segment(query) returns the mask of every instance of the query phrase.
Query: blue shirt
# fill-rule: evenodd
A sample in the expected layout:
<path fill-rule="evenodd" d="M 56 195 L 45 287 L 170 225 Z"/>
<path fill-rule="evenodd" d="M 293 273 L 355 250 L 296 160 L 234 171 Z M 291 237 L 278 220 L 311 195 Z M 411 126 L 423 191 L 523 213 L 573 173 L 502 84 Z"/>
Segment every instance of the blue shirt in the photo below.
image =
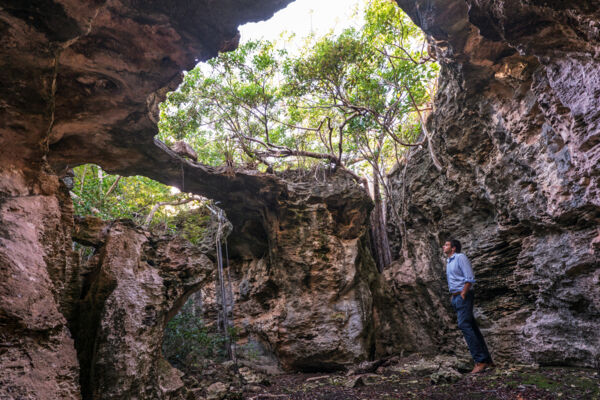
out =
<path fill-rule="evenodd" d="M 449 289 L 450 293 L 454 293 L 462 291 L 465 283 L 469 282 L 473 285 L 475 282 L 473 271 L 469 259 L 462 253 L 456 253 L 447 259 L 447 263 L 446 270 Z"/>

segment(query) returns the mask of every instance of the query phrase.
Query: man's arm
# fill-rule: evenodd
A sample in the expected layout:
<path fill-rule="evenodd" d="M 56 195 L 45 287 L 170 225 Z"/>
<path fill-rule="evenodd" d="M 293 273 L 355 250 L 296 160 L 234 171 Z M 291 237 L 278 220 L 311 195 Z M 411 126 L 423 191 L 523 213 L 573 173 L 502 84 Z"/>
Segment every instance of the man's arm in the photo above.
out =
<path fill-rule="evenodd" d="M 466 298 L 466 295 L 472 286 L 475 281 L 474 274 L 470 263 L 467 257 L 463 255 L 457 258 L 458 264 L 463 274 L 465 281 L 463 288 L 460 294 L 463 300 Z"/>
<path fill-rule="evenodd" d="M 472 283 L 470 282 L 466 282 L 460 294 L 460 295 L 464 301 L 465 297 L 466 299 L 466 294 L 467 294 L 472 285 Z"/>

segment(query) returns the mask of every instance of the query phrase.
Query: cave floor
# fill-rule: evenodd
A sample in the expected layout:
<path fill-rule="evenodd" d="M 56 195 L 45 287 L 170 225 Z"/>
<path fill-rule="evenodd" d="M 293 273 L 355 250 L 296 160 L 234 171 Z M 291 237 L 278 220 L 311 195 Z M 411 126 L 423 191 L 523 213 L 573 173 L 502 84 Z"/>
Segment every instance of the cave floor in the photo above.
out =
<path fill-rule="evenodd" d="M 425 376 L 408 372 L 389 373 L 348 376 L 341 374 L 291 374 L 269 377 L 269 385 L 258 385 L 251 387 L 251 392 L 245 391 L 242 398 L 250 400 L 287 399 L 294 400 L 391 399 L 512 399 L 518 400 L 541 399 L 600 399 L 600 374 L 597 370 L 559 367 L 548 367 L 536 368 L 529 366 L 510 366 L 504 365 L 477 375 L 465 374 L 434 384 L 430 375 Z"/>

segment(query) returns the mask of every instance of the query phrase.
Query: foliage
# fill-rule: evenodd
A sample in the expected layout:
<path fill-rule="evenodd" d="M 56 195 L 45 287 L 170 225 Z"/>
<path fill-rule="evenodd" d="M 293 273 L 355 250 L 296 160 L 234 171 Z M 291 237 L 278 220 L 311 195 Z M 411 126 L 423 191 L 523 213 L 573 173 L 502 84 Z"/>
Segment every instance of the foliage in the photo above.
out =
<path fill-rule="evenodd" d="M 74 168 L 74 185 L 71 191 L 76 215 L 93 215 L 108 220 L 123 218 L 133 219 L 137 223 L 141 225 L 145 223 L 146 218 L 154 206 L 160 203 L 174 203 L 190 198 L 189 194 L 176 192 L 170 187 L 143 176 L 125 177 L 107 174 L 99 167 L 95 165 L 89 164 Z M 175 218 L 180 211 L 196 209 L 203 205 L 200 201 L 191 201 L 187 203 L 176 207 L 163 206 L 158 208 L 151 222 L 151 228 L 175 233 L 177 224 L 183 227 L 184 237 L 197 238 L 202 232 L 202 224 L 198 226 L 192 226 L 192 222 L 186 222 L 181 218 Z M 203 223 L 199 219 L 195 222 Z"/>
<path fill-rule="evenodd" d="M 388 168 L 396 161 L 393 150 L 397 150 L 397 145 L 412 145 L 420 132 L 420 122 L 415 112 L 429 101 L 430 90 L 428 86 L 437 75 L 437 65 L 429 61 L 427 54 L 423 47 L 414 49 L 414 44 L 425 41 L 420 31 L 396 5 L 387 0 L 374 0 L 366 10 L 365 24 L 361 30 L 347 29 L 337 37 L 326 37 L 320 40 L 300 57 L 289 61 L 286 66 L 289 90 L 300 99 L 295 105 L 299 110 L 297 114 L 301 119 L 315 118 L 315 111 L 339 132 L 338 138 L 330 137 L 325 143 L 329 142 L 328 151 L 335 152 L 336 146 L 341 157 L 343 151 L 348 153 L 347 163 L 353 163 L 353 157 L 364 160 L 376 168 Z M 387 165 L 379 164 L 387 159 Z"/>
<path fill-rule="evenodd" d="M 208 226 L 211 219 L 210 211 L 204 207 L 177 214 L 173 219 L 173 224 L 179 235 L 195 245 L 198 245 L 206 235 Z"/>
<path fill-rule="evenodd" d="M 160 136 L 168 145 L 176 140 L 186 139 L 197 151 L 203 163 L 218 165 L 226 163 L 250 161 L 261 157 L 256 152 L 257 145 L 256 140 L 268 142 L 273 139 L 277 140 L 281 134 L 281 127 L 273 126 L 282 111 L 278 106 L 279 96 L 278 79 L 280 66 L 279 57 L 285 55 L 284 51 L 274 49 L 273 45 L 267 42 L 251 42 L 240 46 L 235 52 L 225 53 L 207 63 L 208 69 L 200 65 L 187 73 L 178 91 L 169 94 L 168 100 L 161 105 Z"/>
<path fill-rule="evenodd" d="M 168 322 L 165 332 L 163 342 L 163 353 L 168 360 L 176 366 L 185 367 L 201 367 L 203 359 L 225 360 L 227 356 L 226 346 L 227 342 L 226 336 L 213 330 L 205 325 L 203 320 L 197 314 L 193 299 L 190 299 L 182 308 L 180 312 Z M 229 336 L 235 339 L 238 333 L 236 329 L 230 328 Z"/>
<path fill-rule="evenodd" d="M 214 165 L 233 164 L 271 169 L 312 165 L 319 160 L 350 170 L 361 175 L 374 168 L 380 175 L 394 164 L 406 147 L 412 145 L 420 134 L 422 121 L 437 73 L 437 65 L 428 58 L 422 33 L 391 0 L 372 0 L 365 11 L 365 26 L 361 30 L 347 29 L 337 36 L 331 34 L 308 43 L 299 56 L 292 56 L 269 42 L 250 42 L 229 53 L 224 53 L 187 73 L 180 88 L 169 95 L 162 105 L 159 138 L 168 143 L 184 139 L 198 151 L 201 162 Z"/>

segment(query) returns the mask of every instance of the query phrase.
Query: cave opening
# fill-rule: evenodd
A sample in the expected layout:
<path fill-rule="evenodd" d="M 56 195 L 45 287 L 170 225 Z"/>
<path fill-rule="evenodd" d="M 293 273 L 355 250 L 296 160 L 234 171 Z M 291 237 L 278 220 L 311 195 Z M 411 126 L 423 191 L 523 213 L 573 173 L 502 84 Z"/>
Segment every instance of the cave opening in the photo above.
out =
<path fill-rule="evenodd" d="M 338 170 L 347 175 L 354 185 L 361 185 L 374 202 L 369 228 L 368 253 L 372 254 L 380 274 L 398 257 L 392 254 L 386 228 L 389 219 L 397 222 L 406 211 L 395 208 L 398 201 L 385 177 L 407 156 L 411 148 L 427 145 L 427 132 L 423 130 L 424 120 L 431 111 L 438 65 L 428 50 L 424 34 L 396 4 L 390 1 L 322 2 L 297 0 L 268 21 L 240 26 L 240 47 L 222 53 L 186 72 L 182 84 L 161 103 L 158 139 L 186 161 L 183 165 L 198 163 L 218 168 L 235 178 L 239 172 L 262 176 L 275 176 L 298 185 L 317 186 L 312 180 L 327 182 Z M 330 348 L 309 356 L 286 354 L 281 361 L 271 347 L 279 347 L 272 335 L 253 323 L 263 314 L 271 313 L 277 296 L 283 296 L 285 283 L 276 281 L 288 266 L 279 260 L 278 235 L 289 220 L 299 232 L 311 223 L 311 213 L 300 210 L 291 215 L 275 211 L 287 194 L 278 194 L 268 201 L 265 195 L 258 207 L 251 205 L 252 196 L 231 194 L 240 203 L 224 205 L 236 230 L 228 239 L 235 265 L 236 289 L 230 292 L 232 306 L 241 298 L 245 312 L 252 312 L 250 325 L 242 328 L 241 342 L 249 340 L 268 361 L 269 368 L 329 372 L 342 369 L 356 358 L 369 357 L 373 343 L 363 345 L 370 350 L 350 350 L 339 359 Z M 218 286 L 212 296 L 197 294 L 204 299 L 200 308 L 191 298 L 172 321 L 163 350 L 175 365 L 183 365 L 169 342 L 181 340 L 168 337 L 191 330 L 190 340 L 201 341 L 210 334 L 224 336 L 218 310 L 204 310 L 207 298 L 219 298 Z M 316 214 L 319 219 L 332 215 L 340 236 L 353 236 L 364 214 L 353 212 L 357 204 L 348 204 L 348 198 L 331 196 L 324 211 Z M 292 286 L 312 290 L 320 284 L 320 278 L 308 271 Z M 257 283 L 243 274 L 243 269 L 268 274 L 263 282 Z M 324 243 L 316 253 L 334 253 L 336 247 Z M 203 314 L 201 325 L 189 324 L 195 312 Z M 190 191 L 194 187 L 182 177 L 181 186 Z M 206 350 L 214 358 L 213 343 L 206 342 Z M 326 316 L 345 324 L 350 323 L 344 318 Z M 177 324 L 186 328 L 177 334 Z M 300 233 L 297 242 L 301 244 L 304 233 Z M 322 254 L 321 258 L 326 262 L 330 255 Z M 233 192 L 241 189 L 231 183 Z M 311 347 L 308 341 L 300 347 Z M 362 336 L 373 337 L 365 331 Z M 312 252 L 312 247 L 301 252 Z"/>
<path fill-rule="evenodd" d="M 251 353 L 263 352 L 277 368 L 315 373 L 377 357 L 349 373 L 404 374 L 405 352 L 440 354 L 439 358 L 411 363 L 417 386 L 401 385 L 415 393 L 426 374 L 434 384 L 460 381 L 462 347 L 444 281 L 444 261 L 439 248 L 447 233 L 460 238 L 478 279 L 476 313 L 493 354 L 517 372 L 503 371 L 492 387 L 477 388 L 478 394 L 501 391 L 504 397 L 548 396 L 547 388 L 583 398 L 597 396 L 596 373 L 579 368 L 546 369 L 544 365 L 599 366 L 598 299 L 598 126 L 600 105 L 597 49 L 599 10 L 588 1 L 556 2 L 429 0 L 371 0 L 362 12 L 364 23 L 343 25 L 354 17 L 313 10 L 306 18 L 290 12 L 312 35 L 292 46 L 292 34 L 276 40 L 239 40 L 238 24 L 268 17 L 290 0 L 145 2 L 129 1 L 34 0 L 29 5 L 7 0 L 1 5 L 0 110 L 0 398 L 78 399 L 125 398 L 187 398 L 206 393 L 186 393 L 181 374 L 161 356 L 165 327 L 177 314 L 190 295 L 211 287 L 218 262 L 210 227 L 212 205 L 225 210 L 234 228 L 229 250 L 238 321 Z M 330 383 L 357 394 L 369 380 L 327 377 Z M 338 24 L 330 32 L 316 33 L 321 18 Z M 345 12 L 352 7 L 345 3 L 321 2 Z M 426 387 L 429 393 L 448 391 L 446 384 Z M 199 387 L 229 388 L 201 379 Z M 324 394 L 322 385 L 296 387 Z M 190 68 L 220 52 L 206 67 Z M 522 368 L 515 363 L 537 363 L 543 368 Z M 202 306 L 216 296 L 203 292 Z M 247 373 L 246 382 L 265 382 Z M 397 14 L 396 2 L 411 16 Z M 204 335 L 208 319 L 196 331 Z"/>
<path fill-rule="evenodd" d="M 199 357 L 221 359 L 229 336 L 236 337 L 235 329 L 221 317 L 204 323 L 200 314 L 202 293 L 206 294 L 212 284 L 213 298 L 224 286 L 216 290 L 213 282 L 223 282 L 223 265 L 229 275 L 230 267 L 228 249 L 223 257 L 215 248 L 215 240 L 220 242 L 231 232 L 231 225 L 222 211 L 211 201 L 190 193 L 182 193 L 177 189 L 142 176 L 125 176 L 110 174 L 97 165 L 87 164 L 74 168 L 63 180 L 73 202 L 75 215 L 75 228 L 73 232 L 73 250 L 78 258 L 80 279 L 72 283 L 80 296 L 66 311 L 80 365 L 80 382 L 84 399 L 95 398 L 106 379 L 117 379 L 107 365 L 106 347 L 116 346 L 121 348 L 122 357 L 127 357 L 137 351 L 134 346 L 148 346 L 158 338 L 162 339 L 156 354 L 163 354 L 174 366 L 188 370 L 191 366 L 198 367 Z M 126 336 L 136 326 L 139 344 L 130 343 Z M 221 280 L 214 279 L 218 263 Z M 123 336 L 118 341 L 110 338 L 116 333 Z M 224 298 L 231 299 L 231 284 Z M 135 300 L 129 292 L 135 293 L 141 297 Z"/>
<path fill-rule="evenodd" d="M 351 337 L 347 349 L 333 350 L 329 344 L 312 349 L 310 338 L 318 337 L 315 333 L 304 334 L 296 321 L 290 322 L 296 331 L 281 344 L 256 321 L 277 307 L 277 299 L 293 289 L 318 290 L 322 278 L 302 265 L 303 276 L 291 288 L 280 275 L 288 273 L 296 261 L 282 260 L 277 241 L 281 229 L 297 230 L 299 251 L 310 254 L 315 246 L 304 232 L 316 220 L 332 220 L 336 238 L 357 236 L 370 207 L 345 196 L 330 196 L 324 208 L 312 211 L 310 195 L 305 205 L 290 198 L 287 190 L 261 190 L 258 201 L 253 198 L 256 186 L 236 180 L 239 171 L 259 178 L 272 176 L 305 191 L 304 186 L 322 196 L 320 186 L 361 187 L 373 200 L 375 209 L 371 213 L 369 240 L 362 241 L 359 258 L 366 261 L 372 254 L 380 274 L 393 262 L 385 226 L 388 219 L 397 220 L 402 214 L 385 178 L 412 147 L 424 145 L 422 123 L 430 109 L 438 66 L 428 54 L 423 34 L 393 2 L 378 0 L 372 2 L 358 1 L 352 5 L 327 4 L 330 9 L 344 10 L 332 25 L 321 21 L 332 18 L 330 12 L 317 9 L 317 2 L 298 1 L 282 12 L 289 21 L 300 22 L 298 4 L 305 9 L 304 34 L 297 34 L 277 15 L 266 25 L 256 24 L 240 27 L 243 42 L 237 50 L 227 51 L 186 73 L 182 84 L 159 105 L 158 144 L 177 156 L 166 171 L 148 171 L 148 175 L 163 181 L 172 181 L 179 190 L 145 177 L 108 174 L 95 164 L 76 167 L 70 187 L 77 214 L 95 215 L 105 219 L 129 219 L 150 232 L 149 245 L 144 247 L 143 262 L 158 270 L 165 264 L 158 249 L 163 235 L 178 235 L 200 249 L 211 260 L 217 279 L 207 279 L 182 295 L 166 313 L 161 351 L 170 364 L 190 375 L 200 377 L 231 359 L 236 367 L 277 374 L 284 369 L 315 373 L 339 371 L 357 359 L 370 358 L 374 346 L 371 320 L 348 316 L 346 300 L 328 310 L 316 310 L 313 317 Z M 230 246 L 214 245 L 215 216 L 220 207 L 225 208 L 236 231 L 224 241 Z M 194 177 L 198 164 L 232 178 L 226 187 L 208 187 Z M 319 233 L 318 256 L 329 269 L 337 243 L 327 243 L 327 234 Z M 142 324 L 151 325 L 160 314 L 160 306 L 144 306 Z M 248 322 L 233 312 L 239 298 L 243 302 L 240 312 L 251 312 Z M 293 211 L 277 212 L 278 203 L 294 201 Z M 277 311 L 276 322 L 285 327 L 287 311 Z M 199 193 L 220 198 L 223 203 L 202 198 Z M 301 346 L 298 356 L 286 349 L 297 345 Z M 257 37 L 271 30 L 272 38 Z M 253 36 L 245 40 L 244 33 L 254 30 Z M 333 178 L 340 170 L 345 178 Z M 322 84 L 334 80 L 333 88 Z M 260 281 L 251 274 L 264 274 Z M 303 308 L 296 303 L 290 310 Z"/>

